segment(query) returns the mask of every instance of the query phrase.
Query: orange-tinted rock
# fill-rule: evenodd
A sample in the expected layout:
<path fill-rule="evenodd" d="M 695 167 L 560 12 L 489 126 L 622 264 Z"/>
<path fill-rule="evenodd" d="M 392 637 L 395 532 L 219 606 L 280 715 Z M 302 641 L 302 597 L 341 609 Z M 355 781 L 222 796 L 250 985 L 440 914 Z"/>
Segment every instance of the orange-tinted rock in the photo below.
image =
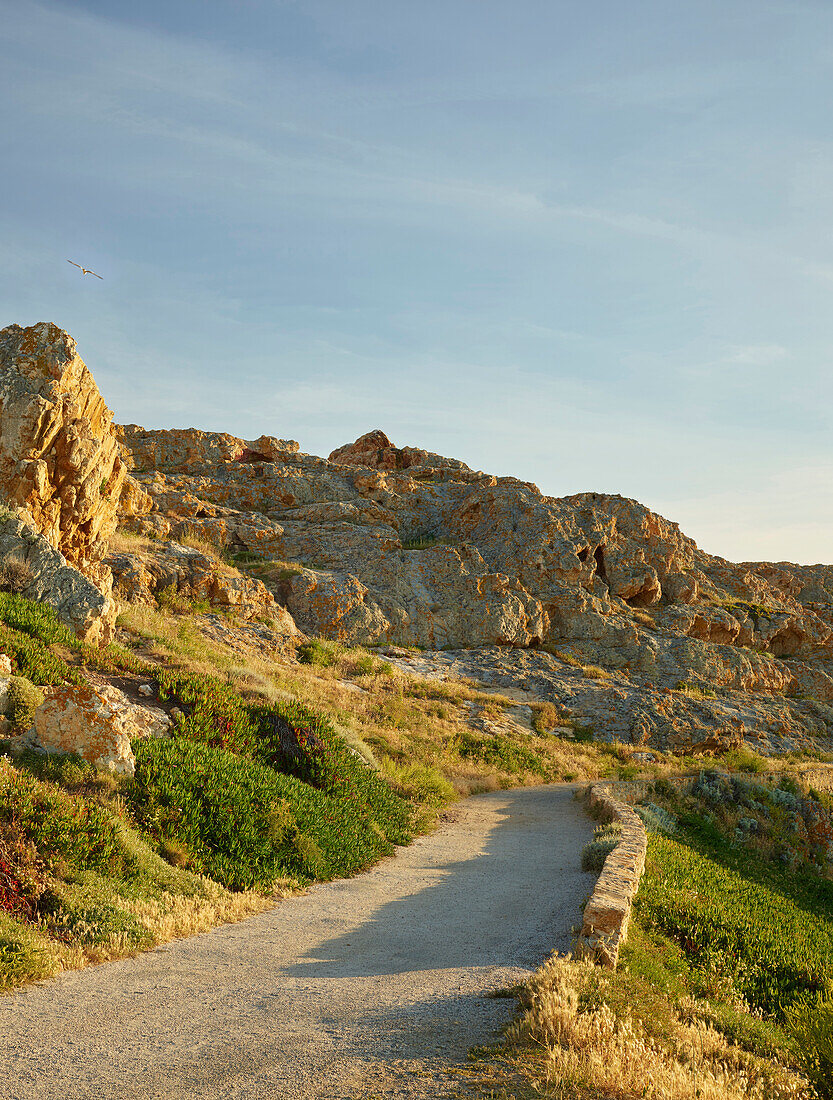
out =
<path fill-rule="evenodd" d="M 171 723 L 163 711 L 131 703 L 119 690 L 107 685 L 99 689 L 87 684 L 83 686 L 63 686 L 52 689 L 44 703 L 36 710 L 34 718 L 34 737 L 38 746 L 48 752 L 76 753 L 99 769 L 117 774 L 132 776 L 135 772 L 135 758 L 130 744 L 133 737 L 162 736 Z"/>
<path fill-rule="evenodd" d="M 448 467 L 465 470 L 470 469 L 463 463 L 419 448 L 409 447 L 401 448 L 395 447 L 383 431 L 377 429 L 362 436 L 353 443 L 340 447 L 330 454 L 329 461 L 340 465 L 366 466 L 374 469 L 397 471 L 419 466 L 434 468 Z"/>
<path fill-rule="evenodd" d="M 9 501 L 26 509 L 35 527 L 75 566 L 106 591 L 109 582 L 107 571 L 101 563 L 114 528 L 126 470 L 112 425 L 112 416 L 71 337 L 53 324 L 43 322 L 25 329 L 13 324 L 0 332 L 0 491 Z"/>
<path fill-rule="evenodd" d="M 296 453 L 299 448 L 296 441 L 263 436 L 251 442 L 223 433 L 205 432 L 194 428 L 148 431 L 137 425 L 118 425 L 118 435 L 131 457 L 132 467 L 142 470 L 169 470 L 186 471 L 231 461 L 247 464 L 276 461 L 288 454 Z"/>

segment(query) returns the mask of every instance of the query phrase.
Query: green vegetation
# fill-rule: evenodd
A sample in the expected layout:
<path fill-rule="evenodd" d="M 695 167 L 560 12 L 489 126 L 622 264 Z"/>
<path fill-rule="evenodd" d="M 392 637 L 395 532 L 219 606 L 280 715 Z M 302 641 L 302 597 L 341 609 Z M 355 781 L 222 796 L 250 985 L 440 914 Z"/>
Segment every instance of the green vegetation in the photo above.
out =
<path fill-rule="evenodd" d="M 5 743 L 15 760 L 0 758 L 0 987 L 50 973 L 59 968 L 138 950 L 162 939 L 264 907 L 266 895 L 287 881 L 301 883 L 355 873 L 410 839 L 418 812 L 403 796 L 406 783 L 388 783 L 338 731 L 326 714 L 292 698 L 241 691 L 235 681 L 172 663 L 160 666 L 115 645 L 96 650 L 79 641 L 48 608 L 6 592 L 0 595 L 0 648 L 11 656 L 17 671 L 10 684 L 10 711 L 14 728 L 25 729 L 43 696 L 36 684 L 83 683 L 89 669 L 154 680 L 159 700 L 178 715 L 173 738 L 135 742 L 136 776 L 131 779 L 102 775 L 78 757 L 38 755 Z M 356 667 L 356 675 L 379 674 L 384 664 L 374 657 Z"/>
<path fill-rule="evenodd" d="M 676 690 L 684 693 L 693 698 L 703 699 L 716 697 L 717 693 L 715 690 L 699 683 L 683 680 L 676 683 Z"/>
<path fill-rule="evenodd" d="M 652 865 L 637 899 L 637 914 L 642 927 L 667 934 L 682 947 L 695 973 L 706 979 L 711 971 L 719 969 L 730 989 L 759 1011 L 777 1015 L 804 993 L 823 993 L 833 981 L 833 885 L 822 880 L 806 880 L 726 850 L 715 838 L 700 834 L 696 840 L 690 832 L 684 839 L 659 835 L 650 836 L 649 857 Z"/>
<path fill-rule="evenodd" d="M 356 873 L 393 849 L 390 843 L 408 840 L 406 816 L 397 797 L 357 797 L 353 785 L 330 783 L 330 790 L 318 788 L 254 760 L 242 758 L 229 751 L 176 738 L 171 740 L 143 742 L 137 746 L 137 774 L 126 795 L 142 828 L 160 841 L 176 840 L 190 856 L 190 865 L 231 889 L 270 889 L 278 877 L 306 881 Z"/>
<path fill-rule="evenodd" d="M 521 991 L 519 998 L 524 1015 L 513 1027 L 488 1080 L 507 1089 L 492 1095 L 535 1097 L 673 1097 L 677 1100 L 777 1100 L 833 1097 L 833 878 L 831 860 L 833 800 L 802 789 L 789 777 L 776 784 L 703 772 L 688 794 L 662 778 L 654 781 L 651 799 L 636 808 L 649 831 L 649 852 L 629 931 L 615 973 L 554 956 Z M 582 866 L 598 870 L 617 839 L 609 827 L 600 829 L 585 850 Z M 743 753 L 737 763 L 751 763 Z"/>
<path fill-rule="evenodd" d="M 20 676 L 12 676 L 9 682 L 7 715 L 12 729 L 16 732 L 24 732 L 32 726 L 35 711 L 45 700 L 44 693 L 35 685 L 24 677 Z"/>
<path fill-rule="evenodd" d="M 416 535 L 410 538 L 402 540 L 402 550 L 422 550 L 441 545 L 450 545 L 453 540 L 430 533 Z"/>
<path fill-rule="evenodd" d="M 819 1096 L 827 1100 L 833 1096 L 833 996 L 814 1004 L 805 1000 L 791 1006 L 786 1013 L 787 1024 L 798 1052 L 802 1067 Z"/>
<path fill-rule="evenodd" d="M 621 837 L 622 827 L 618 824 L 610 824 L 597 827 L 594 831 L 594 838 L 586 844 L 581 853 L 581 864 L 582 870 L 600 873 L 607 857 L 619 843 Z"/>
<path fill-rule="evenodd" d="M 667 783 L 655 783 L 656 801 L 638 809 L 650 830 L 647 867 L 635 903 L 637 930 L 622 954 L 625 967 L 670 995 L 693 998 L 700 1017 L 741 1048 L 798 1068 L 806 1074 L 819 1097 L 833 1096 L 833 874 L 833 815 L 829 804 L 814 792 L 804 792 L 787 776 L 776 785 L 704 772 L 686 796 Z M 737 763 L 753 764 L 744 755 Z"/>

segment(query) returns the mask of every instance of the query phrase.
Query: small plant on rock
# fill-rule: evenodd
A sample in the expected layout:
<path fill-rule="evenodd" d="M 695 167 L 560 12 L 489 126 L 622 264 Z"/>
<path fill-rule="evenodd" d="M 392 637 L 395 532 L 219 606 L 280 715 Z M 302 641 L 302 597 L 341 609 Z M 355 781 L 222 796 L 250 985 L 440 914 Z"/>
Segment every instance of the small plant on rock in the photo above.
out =
<path fill-rule="evenodd" d="M 21 558 L 11 557 L 0 563 L 0 590 L 12 593 L 19 593 L 25 590 L 33 582 L 35 575 L 30 565 Z"/>
<path fill-rule="evenodd" d="M 28 730 L 33 724 L 35 711 L 45 701 L 45 696 L 42 690 L 23 676 L 12 676 L 9 683 L 7 713 L 12 729 L 19 733 Z"/>

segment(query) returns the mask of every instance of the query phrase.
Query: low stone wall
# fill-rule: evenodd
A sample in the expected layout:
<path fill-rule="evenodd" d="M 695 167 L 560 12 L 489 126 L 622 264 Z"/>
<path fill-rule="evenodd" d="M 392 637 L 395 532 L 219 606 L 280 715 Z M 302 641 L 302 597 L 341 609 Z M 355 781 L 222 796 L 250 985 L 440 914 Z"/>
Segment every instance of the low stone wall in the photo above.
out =
<path fill-rule="evenodd" d="M 612 968 L 616 966 L 619 949 L 627 934 L 633 899 L 637 891 L 644 866 L 647 849 L 647 835 L 641 820 L 627 803 L 615 797 L 611 789 L 619 784 L 604 783 L 591 785 L 588 792 L 588 807 L 593 815 L 622 825 L 621 841 L 607 857 L 593 892 L 585 908 L 582 930 L 579 936 L 577 955 L 585 957 L 589 956 L 602 965 Z"/>
<path fill-rule="evenodd" d="M 616 966 L 620 946 L 626 940 L 632 905 L 644 868 L 647 846 L 647 835 L 642 821 L 631 807 L 651 795 L 654 779 L 629 781 L 609 781 L 592 784 L 586 792 L 587 802 L 591 814 L 603 821 L 619 823 L 622 827 L 621 841 L 608 856 L 584 912 L 583 926 L 578 938 L 577 956 L 594 958 L 599 964 L 612 968 Z M 813 764 L 797 770 L 794 777 L 808 786 L 827 791 L 833 790 L 833 764 Z M 776 783 L 782 778 L 780 773 L 725 773 L 739 779 L 761 783 Z M 690 791 L 697 780 L 699 774 L 668 779 L 683 792 Z"/>

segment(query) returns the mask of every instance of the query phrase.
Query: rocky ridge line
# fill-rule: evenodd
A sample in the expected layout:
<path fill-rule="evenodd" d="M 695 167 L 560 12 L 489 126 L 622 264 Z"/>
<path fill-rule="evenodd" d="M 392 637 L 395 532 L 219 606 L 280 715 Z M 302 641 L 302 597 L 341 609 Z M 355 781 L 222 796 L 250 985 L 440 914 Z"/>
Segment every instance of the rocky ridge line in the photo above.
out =
<path fill-rule="evenodd" d="M 584 493 L 558 498 L 544 496 L 533 483 L 490 475 L 417 447 L 397 447 L 378 429 L 334 451 L 327 459 L 301 453 L 295 441 L 269 436 L 251 440 L 193 429 L 148 431 L 134 424 L 116 427 L 70 337 L 50 324 L 0 332 L 0 483 L 37 529 L 108 596 L 112 569 L 116 576 L 115 598 L 155 604 L 164 590 L 237 611 L 274 643 L 293 644 L 302 632 L 356 644 L 398 647 L 406 664 L 413 656 L 407 647 L 422 647 L 426 674 L 447 675 L 450 667 L 496 687 L 552 702 L 571 729 L 586 723 L 601 737 L 684 751 L 747 742 L 769 752 L 830 742 L 833 726 L 833 566 L 730 562 L 703 552 L 676 525 L 632 500 L 610 494 Z M 142 543 L 105 552 L 116 520 Z M 224 546 L 239 569 L 192 549 L 201 542 Z"/>

